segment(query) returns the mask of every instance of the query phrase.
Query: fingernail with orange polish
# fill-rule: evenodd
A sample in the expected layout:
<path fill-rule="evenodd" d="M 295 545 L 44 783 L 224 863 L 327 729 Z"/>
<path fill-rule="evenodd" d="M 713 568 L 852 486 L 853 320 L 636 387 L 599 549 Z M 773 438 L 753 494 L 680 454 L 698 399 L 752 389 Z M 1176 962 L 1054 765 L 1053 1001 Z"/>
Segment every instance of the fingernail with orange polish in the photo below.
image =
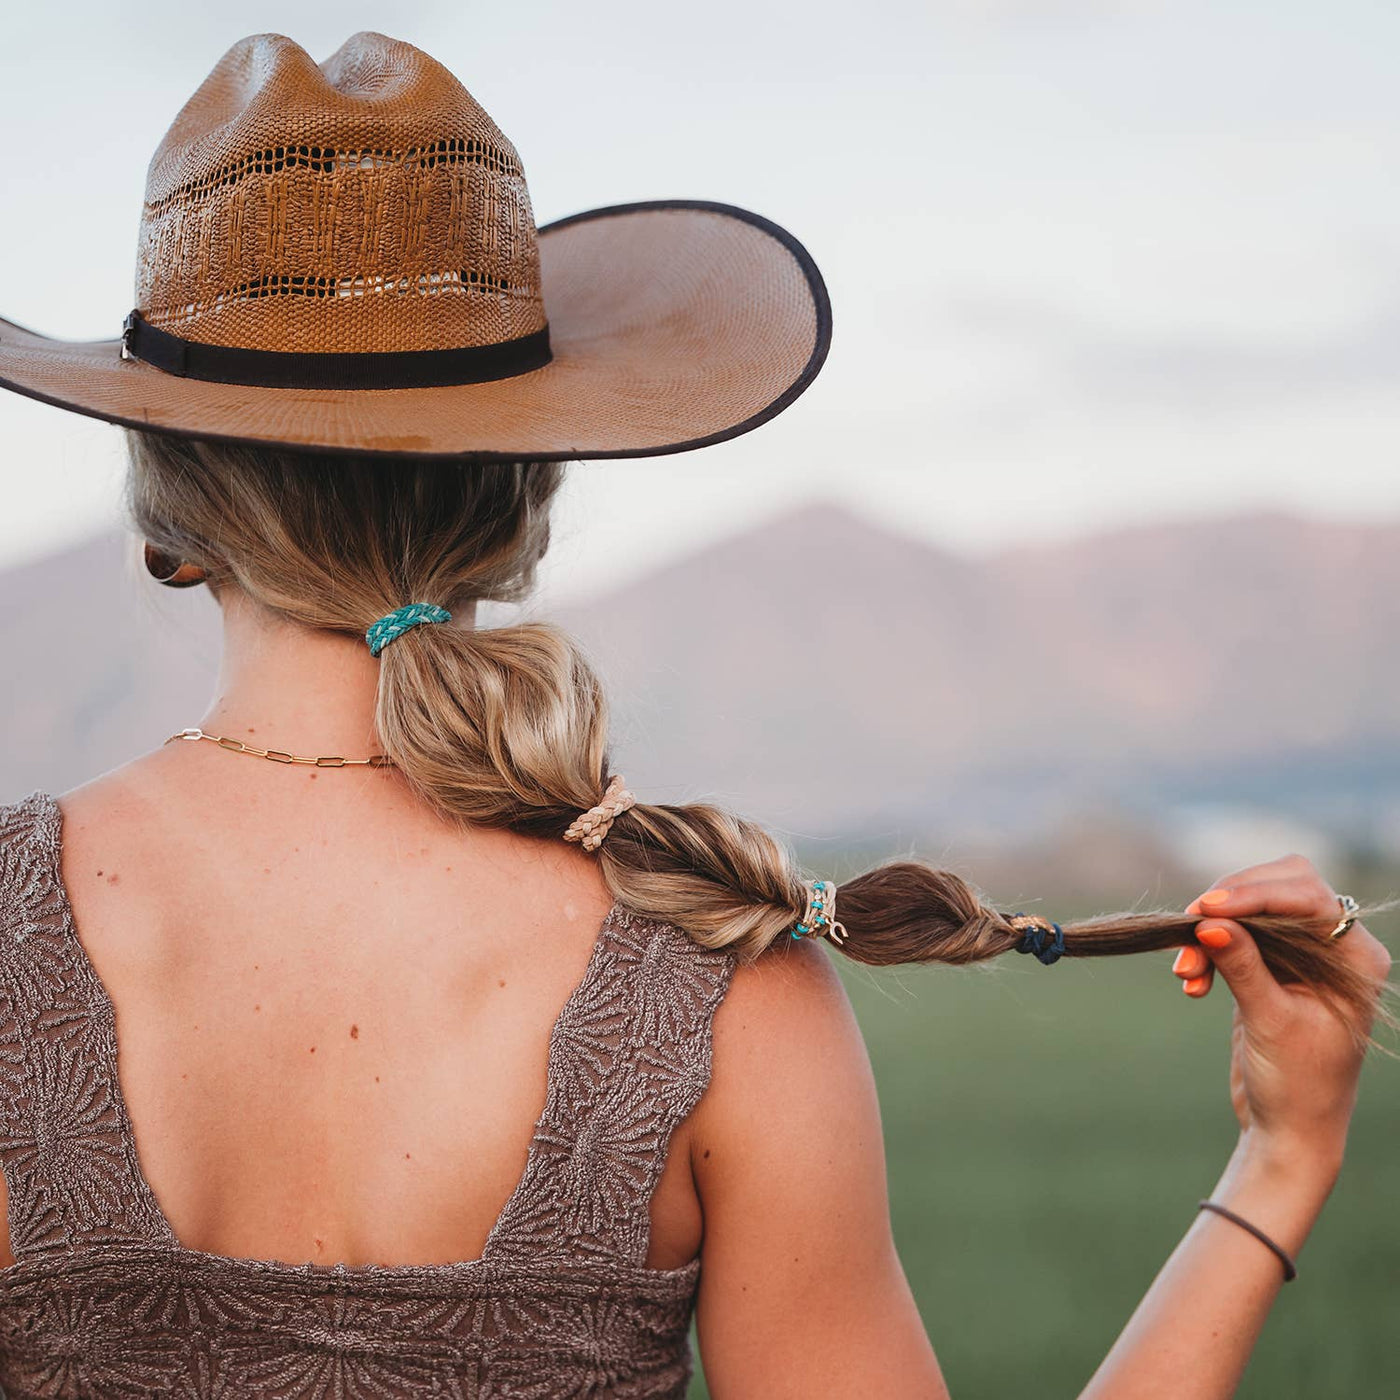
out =
<path fill-rule="evenodd" d="M 1201 944 L 1214 949 L 1223 949 L 1230 944 L 1232 935 L 1228 929 L 1218 926 L 1209 925 L 1196 928 L 1196 938 Z"/>
<path fill-rule="evenodd" d="M 1199 976 L 1204 970 L 1201 965 L 1204 960 L 1203 956 L 1198 949 L 1191 947 L 1182 947 L 1177 954 L 1171 970 L 1178 976 L 1189 977 Z"/>
<path fill-rule="evenodd" d="M 1231 898 L 1231 891 L 1227 889 L 1214 889 L 1200 896 L 1198 902 L 1203 905 L 1210 906 L 1221 906 Z"/>
<path fill-rule="evenodd" d="M 1196 997 L 1204 995 L 1210 987 L 1210 979 L 1204 976 L 1186 980 L 1182 985 L 1184 993 L 1190 996 Z"/>

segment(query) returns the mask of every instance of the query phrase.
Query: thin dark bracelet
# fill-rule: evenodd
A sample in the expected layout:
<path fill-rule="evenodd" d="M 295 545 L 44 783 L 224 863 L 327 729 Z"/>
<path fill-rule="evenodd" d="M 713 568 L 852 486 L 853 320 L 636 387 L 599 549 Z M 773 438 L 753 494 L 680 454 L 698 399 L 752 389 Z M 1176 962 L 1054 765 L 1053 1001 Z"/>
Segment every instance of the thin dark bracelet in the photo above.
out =
<path fill-rule="evenodd" d="M 1282 1263 L 1285 1283 L 1290 1282 L 1298 1276 L 1295 1262 L 1285 1250 L 1256 1226 L 1229 1209 L 1206 1198 L 1198 1203 L 1198 1209 L 1207 1209 L 1231 1221 L 1251 1234 L 1270 1249 Z"/>

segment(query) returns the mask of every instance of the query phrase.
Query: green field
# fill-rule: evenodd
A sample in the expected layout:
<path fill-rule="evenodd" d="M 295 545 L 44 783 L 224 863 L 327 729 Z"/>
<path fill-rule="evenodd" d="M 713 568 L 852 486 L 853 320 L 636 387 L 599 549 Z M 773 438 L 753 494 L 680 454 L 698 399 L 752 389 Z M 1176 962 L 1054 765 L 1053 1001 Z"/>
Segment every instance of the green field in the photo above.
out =
<path fill-rule="evenodd" d="M 1233 1145 L 1236 1129 L 1226 1090 L 1230 998 L 1222 982 L 1202 1004 L 1183 997 L 1165 953 L 1044 967 L 1025 957 L 971 969 L 923 968 L 878 972 L 841 963 L 876 1069 L 886 1136 L 894 1232 L 911 1284 L 955 1400 L 1035 1400 L 1077 1396 L 1213 1185 Z M 1400 1063 L 1374 1056 L 1367 1067 L 1343 1176 L 1300 1260 L 1300 1278 L 1282 1292 L 1238 1394 L 1251 1400 L 1370 1400 L 1400 1391 L 1400 1221 L 1392 1202 L 1400 1166 Z M 1356 878 L 1338 884 L 1365 898 L 1396 890 Z M 1041 903 L 1062 918 L 1091 911 Z M 1395 948 L 1390 917 L 1374 930 Z M 707 1393 L 698 1378 L 691 1399 Z"/>

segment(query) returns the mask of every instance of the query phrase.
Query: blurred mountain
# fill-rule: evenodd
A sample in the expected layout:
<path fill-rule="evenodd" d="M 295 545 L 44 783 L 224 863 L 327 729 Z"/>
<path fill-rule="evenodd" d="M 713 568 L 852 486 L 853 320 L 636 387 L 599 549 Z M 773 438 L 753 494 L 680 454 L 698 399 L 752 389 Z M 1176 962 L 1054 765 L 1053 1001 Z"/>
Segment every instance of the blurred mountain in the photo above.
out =
<path fill-rule="evenodd" d="M 110 534 L 0 574 L 0 720 L 5 738 L 0 746 L 0 793 L 5 801 L 39 787 L 58 793 L 151 747 L 204 711 L 213 690 L 220 643 L 217 608 L 204 588 L 176 592 L 154 586 L 141 567 L 133 540 Z"/>
<path fill-rule="evenodd" d="M 961 842 L 1046 830 L 1080 812 L 1115 810 L 1126 823 L 1162 810 L 1231 799 L 1281 809 L 1322 827 L 1366 833 L 1400 814 L 1400 645 L 1400 526 L 1339 524 L 1272 514 L 1140 527 L 973 558 L 946 552 L 831 505 L 815 504 L 743 531 L 618 588 L 548 613 L 578 635 L 606 678 L 614 703 L 615 766 L 652 801 L 715 800 L 775 824 L 797 841 L 833 839 L 895 846 L 950 832 Z M 127 542 L 104 537 L 0 576 L 0 650 L 4 658 L 0 794 L 63 789 L 154 744 L 204 710 L 218 659 L 216 611 L 202 589 L 178 594 L 148 584 Z M 488 625 L 523 614 L 500 608 L 483 614 Z"/>
<path fill-rule="evenodd" d="M 1271 513 L 1115 530 L 1069 543 L 1016 548 L 978 559 L 954 555 L 879 528 L 831 505 L 813 505 L 725 541 L 559 616 L 591 647 L 620 702 L 619 767 L 647 792 L 738 800 L 798 833 L 907 833 L 1044 826 L 1060 812 L 1115 803 L 1128 812 L 1184 801 L 1243 800 L 1290 807 L 1323 824 L 1363 827 L 1400 795 L 1400 713 L 1393 701 L 1400 662 L 1400 526 L 1335 524 Z"/>

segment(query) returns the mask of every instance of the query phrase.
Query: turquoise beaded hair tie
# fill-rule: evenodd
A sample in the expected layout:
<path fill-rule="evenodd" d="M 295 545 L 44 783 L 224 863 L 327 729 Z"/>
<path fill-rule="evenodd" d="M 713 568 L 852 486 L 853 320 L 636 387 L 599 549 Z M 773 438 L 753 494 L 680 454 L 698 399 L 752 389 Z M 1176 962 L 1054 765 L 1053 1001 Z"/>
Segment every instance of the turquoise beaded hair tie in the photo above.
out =
<path fill-rule="evenodd" d="M 396 609 L 376 620 L 366 631 L 365 638 L 372 656 L 378 657 L 388 644 L 416 626 L 431 623 L 444 623 L 450 621 L 451 613 L 442 607 L 429 603 L 412 603 Z"/>
<path fill-rule="evenodd" d="M 837 887 L 834 882 L 824 880 L 808 881 L 809 891 L 807 907 L 801 919 L 791 933 L 793 940 L 806 936 L 817 937 L 824 936 L 840 947 L 848 936 L 845 927 L 836 920 L 836 901 Z"/>

